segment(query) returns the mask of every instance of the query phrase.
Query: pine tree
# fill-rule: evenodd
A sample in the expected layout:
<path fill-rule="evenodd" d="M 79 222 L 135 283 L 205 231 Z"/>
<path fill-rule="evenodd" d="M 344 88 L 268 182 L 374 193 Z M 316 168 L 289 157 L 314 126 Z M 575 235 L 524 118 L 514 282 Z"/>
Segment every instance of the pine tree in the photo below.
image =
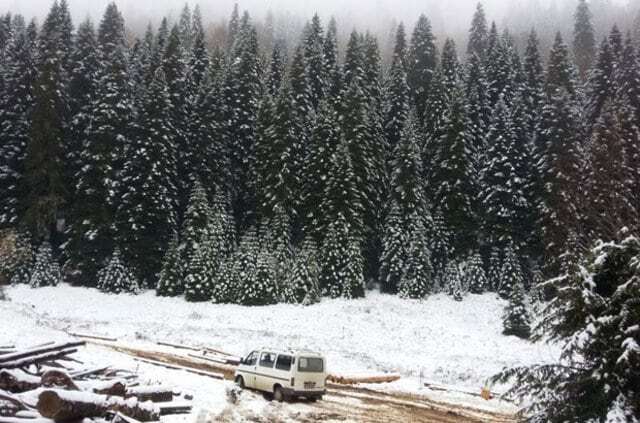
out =
<path fill-rule="evenodd" d="M 202 17 L 199 5 L 196 5 L 192 16 L 191 29 L 191 45 L 189 65 L 190 77 L 190 81 L 196 90 L 202 86 L 206 79 L 207 71 L 210 65 L 208 47 L 206 43 L 206 36 L 202 21 Z M 186 50 L 188 45 L 183 42 L 183 49 Z"/>
<path fill-rule="evenodd" d="M 188 263 L 185 269 L 184 286 L 185 299 L 190 302 L 201 302 L 210 300 L 212 296 L 212 279 L 213 275 L 210 271 L 209 262 L 210 250 L 212 246 L 208 237 L 207 237 L 197 246 L 191 255 Z"/>
<path fill-rule="evenodd" d="M 417 111 L 417 116 L 422 122 L 425 117 L 425 108 L 428 95 L 430 91 L 431 81 L 436 70 L 438 62 L 437 51 L 435 44 L 435 37 L 433 34 L 430 21 L 424 14 L 421 14 L 414 28 L 408 53 L 407 60 L 407 81 L 410 91 L 413 96 L 413 104 Z"/>
<path fill-rule="evenodd" d="M 104 292 L 117 294 L 126 293 L 137 294 L 140 290 L 139 285 L 134 275 L 129 269 L 126 264 L 122 261 L 120 251 L 116 248 L 108 262 L 108 264 L 98 272 L 98 288 Z"/>
<path fill-rule="evenodd" d="M 287 64 L 288 60 L 286 52 L 286 47 L 283 40 L 276 42 L 271 54 L 271 60 L 269 66 L 269 70 L 267 86 L 268 92 L 271 97 L 276 98 L 278 97 L 280 89 L 284 81 L 287 70 Z"/>
<path fill-rule="evenodd" d="M 501 298 L 508 299 L 516 287 L 524 284 L 522 271 L 513 244 L 509 243 L 506 248 L 504 259 L 500 273 L 500 279 L 499 286 L 497 291 Z"/>
<path fill-rule="evenodd" d="M 333 17 L 329 22 L 324 40 L 323 51 L 327 94 L 335 99 L 339 94 L 341 90 L 341 75 L 339 71 L 337 38 L 337 27 L 335 19 Z"/>
<path fill-rule="evenodd" d="M 175 129 L 170 118 L 171 103 L 165 80 L 164 73 L 160 67 L 150 86 L 142 104 L 133 141 L 127 150 L 127 154 L 120 178 L 123 187 L 115 218 L 118 229 L 118 243 L 121 247 L 124 259 L 136 271 L 137 279 L 148 285 L 153 286 L 162 265 L 162 258 L 173 233 L 177 231 L 177 182 L 178 178 L 176 161 Z"/>
<path fill-rule="evenodd" d="M 288 296 L 291 300 L 300 304 L 307 305 L 315 304 L 320 301 L 319 278 L 318 252 L 315 242 L 307 239 L 303 240 L 301 248 L 297 252 L 293 261 L 291 270 L 287 279 L 286 285 L 290 293 Z"/>
<path fill-rule="evenodd" d="M 595 39 L 594 30 L 591 22 L 592 16 L 589 6 L 586 0 L 579 0 L 575 15 L 574 33 L 573 50 L 577 67 L 580 75 L 584 80 L 593 62 L 595 55 Z"/>
<path fill-rule="evenodd" d="M 223 272 L 224 267 L 227 260 L 231 259 L 235 246 L 235 226 L 230 213 L 230 206 L 227 198 L 221 190 L 217 188 L 212 205 L 212 218 L 208 229 L 207 250 L 208 254 L 206 258 L 207 260 L 209 274 L 212 279 L 212 288 L 211 295 L 213 302 L 220 303 L 232 302 L 234 298 L 233 286 L 230 285 L 230 281 L 219 277 Z"/>
<path fill-rule="evenodd" d="M 635 421 L 639 411 L 638 404 L 640 399 L 636 388 L 638 375 L 636 346 L 640 338 L 636 322 L 639 311 L 637 299 L 640 292 L 637 263 L 640 259 L 640 242 L 636 236 L 623 237 L 621 242 L 599 243 L 580 264 L 568 273 L 554 279 L 553 286 L 558 288 L 558 295 L 543 309 L 543 316 L 535 331 L 535 340 L 545 337 L 548 341 L 560 344 L 562 361 L 509 369 L 494 377 L 494 381 L 515 383 L 507 394 L 521 399 L 535 391 L 534 398 L 522 412 L 538 421 Z"/>
<path fill-rule="evenodd" d="M 339 214 L 336 220 L 330 224 L 322 249 L 320 263 L 320 286 L 323 293 L 333 298 L 355 298 L 364 296 L 363 261 L 358 240 L 353 234 L 353 230 L 343 215 Z"/>
<path fill-rule="evenodd" d="M 469 291 L 474 294 L 482 294 L 489 289 L 489 284 L 483 268 L 482 258 L 477 252 L 468 258 L 465 265 L 462 284 L 469 287 Z"/>
<path fill-rule="evenodd" d="M 558 90 L 563 89 L 573 96 L 577 95 L 577 78 L 576 71 L 570 58 L 568 48 L 564 42 L 559 31 L 556 36 L 550 52 L 547 67 L 545 88 L 547 96 L 551 96 L 557 93 Z"/>
<path fill-rule="evenodd" d="M 451 241 L 451 235 L 446 227 L 444 218 L 439 207 L 437 207 L 433 213 L 433 229 L 431 233 L 430 252 L 431 250 L 431 262 L 433 269 L 433 288 L 434 292 L 441 292 L 445 286 L 445 278 L 446 268 L 452 252 Z"/>
<path fill-rule="evenodd" d="M 37 77 L 35 63 L 37 32 L 36 24 L 32 22 L 27 28 L 21 18 L 14 18 L 12 35 L 6 48 L 5 62 L 1 70 L 0 98 L 0 223 L 2 227 L 14 226 L 18 224 L 21 213 L 20 206 L 25 195 L 25 185 L 23 181 L 25 172 L 25 158 L 27 143 L 29 135 L 29 118 L 33 104 L 33 86 Z"/>
<path fill-rule="evenodd" d="M 371 105 L 372 112 L 380 113 L 382 98 L 381 67 L 381 60 L 378 42 L 375 36 L 368 32 L 364 36 L 363 45 L 365 74 L 364 77 L 364 88 L 369 97 Z"/>
<path fill-rule="evenodd" d="M 520 282 L 513 287 L 508 299 L 509 303 L 505 309 L 503 319 L 503 334 L 508 336 L 513 335 L 527 340 L 531 334 L 531 320 L 527 305 L 523 284 Z"/>
<path fill-rule="evenodd" d="M 31 287 L 57 286 L 61 281 L 61 276 L 59 267 L 52 256 L 52 249 L 50 243 L 45 240 L 40 246 L 35 257 L 35 263 L 32 271 L 31 271 L 29 283 Z"/>
<path fill-rule="evenodd" d="M 587 100 L 586 112 L 587 125 L 591 129 L 599 119 L 606 103 L 614 100 L 617 91 L 615 73 L 618 66 L 617 58 L 612 45 L 606 38 L 602 43 L 598 51 L 597 60 L 589 76 L 587 94 L 586 92 Z"/>
<path fill-rule="evenodd" d="M 411 99 L 404 60 L 405 50 L 404 28 L 401 24 L 398 28 L 396 47 L 387 83 L 384 109 L 383 113 L 384 117 L 384 125 L 386 140 L 389 150 L 390 155 L 398 143 L 406 121 L 409 115 Z"/>
<path fill-rule="evenodd" d="M 22 204 L 24 221 L 36 236 L 47 237 L 55 232 L 57 220 L 67 196 L 65 187 L 63 139 L 67 133 L 69 114 L 69 103 L 67 95 L 69 56 L 72 45 L 72 27 L 66 0 L 60 3 L 54 2 L 40 32 L 38 43 L 38 76 L 34 85 L 34 104 L 30 116 L 30 124 L 29 138 L 25 155 L 25 197 Z"/>
<path fill-rule="evenodd" d="M 433 269 L 431 265 L 427 234 L 426 228 L 424 227 L 423 216 L 419 215 L 417 211 L 409 215 L 409 231 L 407 235 L 408 240 L 407 257 L 404 270 L 398 286 L 398 293 L 403 298 L 409 298 L 418 299 L 425 298 L 429 293 L 433 291 Z"/>
<path fill-rule="evenodd" d="M 478 3 L 476 10 L 474 14 L 469 32 L 469 38 L 467 48 L 467 55 L 470 57 L 476 56 L 482 60 L 486 57 L 487 48 L 488 46 L 488 28 L 485 13 L 482 4 Z"/>
<path fill-rule="evenodd" d="M 235 3 L 228 25 L 227 32 L 227 51 L 231 51 L 234 47 L 239 37 L 239 34 L 241 30 L 241 24 L 238 5 L 239 4 Z"/>
<path fill-rule="evenodd" d="M 519 162 L 525 159 L 519 156 L 516 147 L 517 143 L 512 112 L 505 103 L 505 99 L 501 98 L 496 106 L 487 138 L 488 149 L 486 166 L 483 170 L 482 177 L 483 191 L 481 195 L 482 203 L 485 210 L 484 215 L 485 230 L 498 245 L 503 245 L 507 238 L 513 237 L 516 226 L 518 210 L 523 207 L 524 193 L 523 180 L 517 172 Z"/>
<path fill-rule="evenodd" d="M 231 166 L 233 170 L 234 204 L 234 214 L 237 225 L 242 229 L 249 227 L 255 219 L 256 197 L 256 162 L 256 154 L 255 150 L 256 136 L 255 132 L 260 90 L 260 73 L 258 67 L 258 45 L 256 29 L 251 22 L 249 15 L 245 13 L 241 21 L 230 58 L 230 67 L 227 74 L 224 94 L 228 108 L 230 134 Z"/>
<path fill-rule="evenodd" d="M 128 75 L 128 60 L 123 17 L 114 3 L 110 3 L 106 10 L 98 31 L 99 59 L 99 67 L 97 77 L 97 92 L 91 104 L 91 115 L 88 119 L 91 123 L 84 132 L 80 157 L 83 165 L 77 174 L 74 195 L 75 205 L 71 213 L 71 225 L 68 230 L 69 240 L 66 244 L 65 253 L 69 258 L 68 267 L 76 271 L 85 283 L 94 285 L 97 273 L 105 264 L 114 247 L 113 219 L 120 193 L 119 176 L 126 156 L 125 151 L 132 138 L 131 122 L 135 115 L 130 81 Z M 85 207 L 89 203 L 93 207 Z"/>
<path fill-rule="evenodd" d="M 459 263 L 451 259 L 447 265 L 444 278 L 444 282 L 445 292 L 453 297 L 457 301 L 462 301 L 463 296 L 462 283 L 462 272 Z"/>
<path fill-rule="evenodd" d="M 180 256 L 179 246 L 180 244 L 177 236 L 175 233 L 170 242 L 163 259 L 162 268 L 160 272 L 156 288 L 156 292 L 158 296 L 172 297 L 178 295 L 181 291 L 184 284 L 183 279 L 185 273 L 183 263 Z"/>
<path fill-rule="evenodd" d="M 407 259 L 407 246 L 406 233 L 404 229 L 404 224 L 400 209 L 396 201 L 392 199 L 390 210 L 386 218 L 383 237 L 382 241 L 383 247 L 381 260 L 380 273 L 381 288 L 382 292 L 395 293 L 403 275 L 404 270 Z"/>
<path fill-rule="evenodd" d="M 460 89 L 456 89 L 452 93 L 443 125 L 442 134 L 432 147 L 431 167 L 427 178 L 432 194 L 432 203 L 438 205 L 444 218 L 447 231 L 453 234 L 451 247 L 459 254 L 463 254 L 476 243 L 477 233 L 474 212 L 475 205 L 474 201 L 478 189 L 475 183 L 473 160 L 470 155 L 473 150 L 465 133 L 465 107 Z"/>
<path fill-rule="evenodd" d="M 319 16 L 315 14 L 310 22 L 307 26 L 303 41 L 302 40 L 306 67 L 306 73 L 310 88 L 310 103 L 316 111 L 320 102 L 324 98 L 327 88 L 327 84 L 324 65 L 324 55 L 323 46 L 324 42 L 323 35 L 323 30 Z"/>
<path fill-rule="evenodd" d="M 588 212 L 588 229 L 592 232 L 588 239 L 615 239 L 620 228 L 637 219 L 637 211 L 633 203 L 633 196 L 627 181 L 628 173 L 626 167 L 625 153 L 627 143 L 626 136 L 637 141 L 639 133 L 637 129 L 629 133 L 625 134 L 622 121 L 624 117 L 620 105 L 610 102 L 605 104 L 600 117 L 596 123 L 589 145 L 589 165 L 586 189 L 589 203 Z"/>
<path fill-rule="evenodd" d="M 323 208 L 319 206 L 325 203 L 327 189 L 333 166 L 333 157 L 337 154 L 340 141 L 340 132 L 335 123 L 338 121 L 338 114 L 330 101 L 323 101 L 320 105 L 317 116 L 312 129 L 308 149 L 308 155 L 305 162 L 306 166 L 304 173 L 305 177 L 303 190 L 304 216 L 306 220 L 304 233 L 308 236 L 313 236 L 317 243 L 322 243 L 323 230 L 328 224 Z"/>
<path fill-rule="evenodd" d="M 183 263 L 190 263 L 194 254 L 203 247 L 206 242 L 208 235 L 210 222 L 212 213 L 210 207 L 206 194 L 200 182 L 196 180 L 193 185 L 189 200 L 189 204 L 185 213 L 181 235 L 181 242 L 180 249 L 181 259 Z M 174 292 L 178 295 L 183 292 L 184 287 L 176 286 Z M 188 275 L 190 269 L 185 269 Z"/>

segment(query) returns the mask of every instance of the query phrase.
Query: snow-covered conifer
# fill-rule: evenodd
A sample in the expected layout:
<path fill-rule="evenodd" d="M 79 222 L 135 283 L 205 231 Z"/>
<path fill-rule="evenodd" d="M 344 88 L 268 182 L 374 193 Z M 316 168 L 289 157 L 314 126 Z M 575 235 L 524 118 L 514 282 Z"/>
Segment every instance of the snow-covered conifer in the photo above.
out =
<path fill-rule="evenodd" d="M 503 319 L 503 333 L 506 335 L 513 335 L 525 339 L 529 339 L 531 332 L 531 320 L 524 289 L 523 283 L 519 281 L 513 288 L 509 295 L 508 299 L 509 303 L 505 309 Z"/>
<path fill-rule="evenodd" d="M 52 250 L 49 242 L 45 241 L 40 246 L 35 257 L 35 263 L 31 273 L 29 282 L 30 286 L 34 288 L 48 286 L 57 286 L 61 279 L 60 269 L 52 255 Z"/>
<path fill-rule="evenodd" d="M 380 271 L 380 276 L 381 288 L 383 292 L 393 293 L 397 292 L 397 288 L 399 283 L 402 278 L 407 258 L 407 244 L 406 236 L 403 225 L 403 221 L 397 202 L 393 201 L 385 222 L 384 230 Z"/>
<path fill-rule="evenodd" d="M 408 298 L 419 299 L 424 298 L 433 291 L 433 269 L 431 265 L 429 248 L 426 230 L 424 226 L 423 218 L 414 211 L 409 218 L 409 226 L 407 255 L 402 276 L 398 285 L 398 293 L 403 298 Z"/>
<path fill-rule="evenodd" d="M 489 290 L 488 281 L 483 268 L 482 257 L 477 253 L 469 257 L 465 264 L 463 276 L 463 285 L 468 286 L 471 293 L 477 294 L 481 294 Z"/>
<path fill-rule="evenodd" d="M 117 294 L 128 293 L 137 294 L 140 289 L 134 274 L 122 260 L 120 252 L 117 247 L 113 253 L 106 266 L 98 272 L 98 288 L 104 292 Z"/>
<path fill-rule="evenodd" d="M 199 302 L 211 300 L 212 295 L 212 284 L 213 282 L 208 261 L 209 257 L 209 252 L 211 245 L 208 238 L 204 238 L 194 250 L 190 257 L 185 273 L 184 287 L 185 299 L 191 302 Z"/>
<path fill-rule="evenodd" d="M 512 243 L 509 243 L 505 251 L 504 261 L 503 262 L 500 273 L 500 283 L 497 291 L 500 296 L 505 299 L 510 298 L 511 293 L 515 288 L 516 286 L 520 285 L 524 286 L 523 276 L 518 257 Z"/>
<path fill-rule="evenodd" d="M 304 240 L 301 247 L 297 252 L 293 260 L 292 267 L 289 272 L 289 276 L 286 282 L 286 287 L 285 300 L 292 301 L 305 305 L 313 304 L 320 301 L 319 278 L 318 250 L 314 241 L 310 238 Z"/>
<path fill-rule="evenodd" d="M 177 235 L 174 234 L 163 259 L 162 268 L 159 275 L 159 279 L 156 288 L 157 296 L 176 296 L 183 290 L 184 266 L 180 256 L 179 247 L 179 241 Z"/>

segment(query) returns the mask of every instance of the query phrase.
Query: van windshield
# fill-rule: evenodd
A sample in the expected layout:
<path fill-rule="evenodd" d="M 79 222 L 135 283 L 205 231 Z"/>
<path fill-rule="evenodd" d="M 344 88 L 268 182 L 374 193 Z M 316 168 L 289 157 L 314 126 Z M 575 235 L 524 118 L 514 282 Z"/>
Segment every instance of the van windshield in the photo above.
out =
<path fill-rule="evenodd" d="M 301 372 L 323 372 L 323 361 L 321 358 L 309 357 L 302 357 L 299 359 L 298 370 Z"/>

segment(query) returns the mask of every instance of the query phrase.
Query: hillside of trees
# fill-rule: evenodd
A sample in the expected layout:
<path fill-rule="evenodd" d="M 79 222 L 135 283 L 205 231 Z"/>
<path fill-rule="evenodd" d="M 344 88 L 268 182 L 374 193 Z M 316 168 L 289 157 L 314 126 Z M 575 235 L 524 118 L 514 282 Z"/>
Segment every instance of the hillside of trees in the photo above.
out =
<path fill-rule="evenodd" d="M 439 50 L 428 17 L 420 16 L 410 33 L 398 25 L 392 63 L 383 69 L 377 38 L 367 32 L 353 31 L 344 52 L 338 50 L 336 21 L 323 24 L 317 15 L 306 25 L 301 39 L 292 47 L 276 40 L 269 55 L 260 54 L 254 21 L 236 8 L 229 20 L 225 45 L 208 44 L 199 10 L 186 7 L 177 23 L 163 22 L 132 43 L 127 41 L 124 20 L 115 4 L 110 4 L 97 28 L 88 20 L 74 26 L 65 0 L 54 2 L 43 25 L 8 13 L 0 21 L 0 224 L 18 246 L 3 270 L 8 280 L 48 284 L 59 280 L 116 291 L 155 287 L 159 295 L 184 295 L 188 300 L 266 304 L 282 301 L 311 302 L 324 295 L 353 298 L 365 295 L 367 286 L 380 285 L 382 291 L 417 299 L 442 290 L 457 296 L 494 290 L 507 299 L 520 284 L 525 291 L 567 269 L 598 239 L 613 240 L 638 231 L 640 203 L 640 72 L 638 31 L 624 34 L 615 26 L 601 41 L 596 39 L 587 2 L 578 4 L 573 40 L 564 41 L 559 32 L 550 51 L 542 51 L 534 28 L 523 51 L 518 51 L 508 30 L 489 23 L 480 4 L 471 24 L 467 49 L 461 52 L 449 38 Z M 54 276 L 33 280 L 38 266 Z"/>

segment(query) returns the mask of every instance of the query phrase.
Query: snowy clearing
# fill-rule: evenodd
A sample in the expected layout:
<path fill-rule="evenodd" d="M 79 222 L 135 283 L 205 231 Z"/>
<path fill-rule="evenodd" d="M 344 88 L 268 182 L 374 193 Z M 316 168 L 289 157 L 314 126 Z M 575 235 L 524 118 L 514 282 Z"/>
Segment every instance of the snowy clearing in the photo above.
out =
<path fill-rule="evenodd" d="M 503 337 L 501 319 L 504 302 L 493 295 L 467 296 L 461 304 L 444 295 L 436 295 L 424 301 L 405 301 L 394 296 L 372 293 L 362 300 L 325 300 L 314 306 L 279 305 L 249 308 L 235 305 L 193 304 L 180 299 L 161 298 L 148 291 L 140 296 L 103 294 L 96 290 L 63 285 L 58 287 L 34 289 L 24 286 L 11 287 L 6 291 L 12 302 L 0 302 L 3 323 L 0 327 L 0 342 L 27 346 L 53 338 L 52 331 L 63 337 L 62 330 L 114 337 L 132 344 L 143 345 L 161 341 L 219 348 L 236 355 L 243 355 L 258 346 L 288 346 L 309 348 L 323 352 L 327 356 L 329 372 L 349 374 L 361 372 L 399 372 L 404 378 L 391 384 L 376 385 L 375 389 L 428 395 L 432 398 L 464 403 L 488 409 L 513 410 L 507 403 L 487 402 L 464 395 L 441 394 L 421 387 L 421 380 L 478 393 L 487 378 L 507 366 L 552 361 L 557 351 L 547 345 L 533 345 L 514 337 Z M 194 404 L 210 412 L 224 410 L 226 406 L 225 389 L 229 384 L 140 363 L 92 345 L 84 352 L 92 358 L 136 367 L 153 382 L 162 380 L 197 392 Z M 269 403 L 256 396 L 244 408 L 268 407 L 264 417 L 283 405 Z M 289 412 L 306 405 L 289 404 Z"/>

